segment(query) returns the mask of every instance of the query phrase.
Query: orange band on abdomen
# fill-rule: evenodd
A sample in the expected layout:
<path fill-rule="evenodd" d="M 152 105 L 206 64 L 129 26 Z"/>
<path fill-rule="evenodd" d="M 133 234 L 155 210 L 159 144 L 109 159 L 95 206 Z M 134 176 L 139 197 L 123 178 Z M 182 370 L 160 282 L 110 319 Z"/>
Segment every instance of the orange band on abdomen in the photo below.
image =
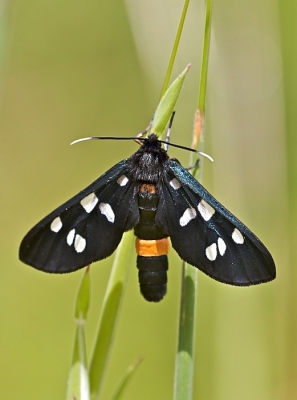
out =
<path fill-rule="evenodd" d="M 168 238 L 165 238 L 157 240 L 147 240 L 136 238 L 136 242 L 135 242 L 137 254 L 140 256 L 149 257 L 154 257 L 168 254 L 169 248 L 169 243 Z"/>

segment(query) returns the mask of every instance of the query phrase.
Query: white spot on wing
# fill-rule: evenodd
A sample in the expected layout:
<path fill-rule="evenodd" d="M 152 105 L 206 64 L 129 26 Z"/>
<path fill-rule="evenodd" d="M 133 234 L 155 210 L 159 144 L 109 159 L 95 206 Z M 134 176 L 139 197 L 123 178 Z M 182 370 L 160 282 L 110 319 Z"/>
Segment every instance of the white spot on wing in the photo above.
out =
<path fill-rule="evenodd" d="M 218 240 L 218 247 L 219 253 L 222 257 L 224 255 L 227 247 L 226 244 L 223 239 L 219 237 Z"/>
<path fill-rule="evenodd" d="M 235 243 L 239 244 L 243 244 L 244 242 L 244 238 L 240 231 L 236 228 L 235 228 L 232 234 L 232 238 Z"/>
<path fill-rule="evenodd" d="M 62 227 L 62 222 L 60 218 L 61 217 L 56 217 L 52 222 L 50 226 L 50 229 L 54 232 L 56 233 L 59 232 Z"/>
<path fill-rule="evenodd" d="M 210 220 L 212 216 L 213 216 L 215 212 L 214 208 L 209 205 L 205 200 L 201 200 L 199 204 L 198 205 L 198 210 L 200 213 L 203 219 L 206 221 Z"/>
<path fill-rule="evenodd" d="M 217 255 L 217 247 L 216 243 L 215 243 L 211 244 L 211 245 L 207 247 L 205 252 L 207 257 L 210 261 L 214 261 L 216 259 Z"/>
<path fill-rule="evenodd" d="M 173 178 L 169 183 L 172 187 L 173 189 L 178 190 L 181 186 L 180 182 L 175 178 Z"/>
<path fill-rule="evenodd" d="M 99 207 L 101 214 L 105 215 L 108 221 L 112 223 L 114 223 L 115 219 L 115 215 L 111 207 L 108 203 L 101 203 L 100 202 Z"/>
<path fill-rule="evenodd" d="M 195 218 L 197 214 L 196 215 L 196 210 L 193 208 L 187 208 L 180 219 L 180 221 L 179 222 L 182 227 L 187 225 L 191 220 Z"/>
<path fill-rule="evenodd" d="M 80 203 L 87 213 L 90 213 L 95 207 L 98 201 L 98 199 L 94 193 L 91 193 L 80 201 Z"/>
<path fill-rule="evenodd" d="M 81 253 L 85 248 L 86 246 L 86 239 L 85 239 L 81 236 L 78 234 L 76 234 L 75 237 L 74 243 L 74 247 L 77 253 Z"/>
<path fill-rule="evenodd" d="M 70 247 L 73 243 L 75 234 L 75 229 L 72 229 L 68 234 L 66 239 L 67 241 L 67 243 Z"/>
<path fill-rule="evenodd" d="M 119 178 L 118 178 L 117 182 L 120 186 L 124 186 L 128 183 L 129 179 L 124 175 L 123 175 Z"/>

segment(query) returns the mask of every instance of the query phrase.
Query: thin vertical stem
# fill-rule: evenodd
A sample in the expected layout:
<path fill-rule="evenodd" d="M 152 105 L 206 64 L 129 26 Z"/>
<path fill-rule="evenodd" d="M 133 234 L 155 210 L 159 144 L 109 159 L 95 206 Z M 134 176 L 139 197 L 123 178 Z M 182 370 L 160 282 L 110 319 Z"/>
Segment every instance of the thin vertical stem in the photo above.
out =
<path fill-rule="evenodd" d="M 173 47 L 172 50 L 171 55 L 168 66 L 164 82 L 160 97 L 163 98 L 162 97 L 165 93 L 169 85 L 170 79 L 178 48 L 183 28 L 190 0 L 185 0 L 180 20 Z"/>
<path fill-rule="evenodd" d="M 194 355 L 195 322 L 196 310 L 196 299 L 198 291 L 198 270 L 187 263 L 183 263 L 179 326 L 178 349 L 176 358 L 174 390 L 174 400 L 191 400 L 193 396 Z M 203 141 L 204 120 L 208 63 L 209 55 L 212 0 L 206 0 L 205 29 L 201 71 L 199 95 L 198 96 L 198 108 L 195 117 L 195 123 L 193 135 L 192 147 L 197 148 Z M 199 168 L 199 177 L 201 177 L 201 162 Z M 198 170 L 195 169 L 193 175 L 196 176 Z M 189 164 L 192 165 L 192 158 Z"/>
<path fill-rule="evenodd" d="M 200 112 L 205 113 L 206 89 L 207 83 L 208 63 L 209 59 L 210 39 L 211 27 L 212 5 L 212 0 L 206 0 L 205 28 L 204 35 L 204 39 L 202 55 L 201 71 L 200 80 L 200 86 L 198 100 L 198 108 Z"/>
<path fill-rule="evenodd" d="M 89 371 L 91 398 L 93 400 L 100 398 L 102 392 L 103 384 L 111 352 L 112 351 L 117 324 L 119 318 L 123 295 L 126 285 L 127 278 L 133 252 L 131 251 L 134 238 L 131 231 L 124 235 L 116 253 L 110 277 L 104 299 L 100 318 L 98 331 Z"/>

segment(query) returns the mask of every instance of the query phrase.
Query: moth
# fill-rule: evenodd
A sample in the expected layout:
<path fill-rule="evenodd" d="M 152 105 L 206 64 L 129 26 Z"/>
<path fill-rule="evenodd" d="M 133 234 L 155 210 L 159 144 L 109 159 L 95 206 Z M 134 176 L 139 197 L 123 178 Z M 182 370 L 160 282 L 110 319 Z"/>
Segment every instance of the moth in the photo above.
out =
<path fill-rule="evenodd" d="M 65 273 L 72 272 L 111 255 L 118 246 L 124 232 L 134 229 L 136 240 L 137 262 L 140 290 L 146 301 L 159 302 L 166 294 L 169 241 L 182 260 L 187 262 L 214 279 L 224 283 L 239 286 L 255 285 L 273 280 L 277 274 L 272 256 L 263 244 L 250 230 L 222 205 L 174 158 L 170 158 L 155 134 L 151 134 L 146 138 L 142 139 L 140 148 L 130 157 L 119 162 L 86 188 L 52 212 L 31 229 L 21 243 L 19 255 L 21 261 L 39 270 L 51 273 Z"/>

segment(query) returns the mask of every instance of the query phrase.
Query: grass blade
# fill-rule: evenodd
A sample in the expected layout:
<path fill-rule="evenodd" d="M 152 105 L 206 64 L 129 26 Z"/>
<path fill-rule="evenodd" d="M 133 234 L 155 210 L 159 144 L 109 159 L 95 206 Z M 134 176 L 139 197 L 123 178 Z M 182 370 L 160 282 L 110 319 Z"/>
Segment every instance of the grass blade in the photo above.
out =
<path fill-rule="evenodd" d="M 72 361 L 69 376 L 67 388 L 66 400 L 90 400 L 90 396 L 88 372 L 86 352 L 84 329 L 84 324 L 86 320 L 89 307 L 90 293 L 90 286 L 89 267 L 87 267 L 81 282 L 76 301 L 75 316 L 77 326 L 76 327 L 76 331 Z"/>
<path fill-rule="evenodd" d="M 157 135 L 157 136 L 161 136 L 165 129 L 173 112 L 179 95 L 186 75 L 190 67 L 190 63 L 179 76 L 174 80 L 161 99 L 159 104 L 155 112 L 152 124 L 151 131 Z"/>
<path fill-rule="evenodd" d="M 102 307 L 98 331 L 89 372 L 91 395 L 92 400 L 99 399 L 111 351 L 121 307 L 129 269 L 133 253 L 131 250 L 134 239 L 133 232 L 131 231 L 124 235 L 120 244 L 117 250 L 105 296 Z"/>
<path fill-rule="evenodd" d="M 174 388 L 174 399 L 181 400 L 192 399 L 193 373 L 194 369 L 193 360 L 194 347 L 195 329 L 195 316 L 197 289 L 197 280 L 198 270 L 190 265 L 183 263 L 182 274 L 182 279 L 181 300 L 180 307 L 179 328 L 178 347 L 176 356 Z"/>
<path fill-rule="evenodd" d="M 164 82 L 161 94 L 161 98 L 164 95 L 169 85 L 170 79 L 178 48 L 186 16 L 190 0 L 185 0 L 180 20 L 173 47 L 172 50 L 171 55 L 168 66 Z"/>
<path fill-rule="evenodd" d="M 198 270 L 187 263 L 183 263 L 180 311 L 178 345 L 175 368 L 174 395 L 174 400 L 191 400 L 193 395 L 194 355 L 195 321 L 196 309 L 196 300 L 198 288 Z M 195 117 L 195 121 L 192 144 L 192 148 L 196 148 L 203 143 L 205 105 L 208 63 L 210 40 L 211 14 L 212 8 L 212 0 L 206 0 L 205 28 L 200 83 L 198 101 L 198 108 Z M 199 178 L 201 177 L 202 163 L 200 163 L 199 170 Z M 194 169 L 194 176 L 198 171 Z M 189 164 L 192 165 L 192 157 Z"/>
<path fill-rule="evenodd" d="M 112 400 L 120 400 L 121 397 L 128 383 L 136 371 L 140 364 L 143 360 L 144 357 L 140 357 L 134 361 L 128 368 L 120 383 L 111 399 Z"/>

